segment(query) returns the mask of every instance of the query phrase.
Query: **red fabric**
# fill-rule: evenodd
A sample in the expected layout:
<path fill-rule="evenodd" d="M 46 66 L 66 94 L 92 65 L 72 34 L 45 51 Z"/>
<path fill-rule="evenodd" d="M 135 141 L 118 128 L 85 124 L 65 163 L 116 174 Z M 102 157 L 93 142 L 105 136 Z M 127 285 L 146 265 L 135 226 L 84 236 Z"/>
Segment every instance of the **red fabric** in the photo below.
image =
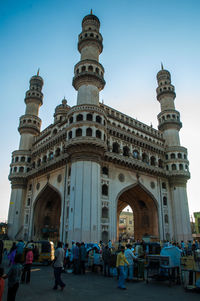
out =
<path fill-rule="evenodd" d="M 4 279 L 0 277 L 0 301 L 2 301 L 2 298 L 4 289 L 4 285 L 5 283 Z"/>
<path fill-rule="evenodd" d="M 33 260 L 33 253 L 31 250 L 27 252 L 26 259 L 26 264 L 32 264 Z"/>

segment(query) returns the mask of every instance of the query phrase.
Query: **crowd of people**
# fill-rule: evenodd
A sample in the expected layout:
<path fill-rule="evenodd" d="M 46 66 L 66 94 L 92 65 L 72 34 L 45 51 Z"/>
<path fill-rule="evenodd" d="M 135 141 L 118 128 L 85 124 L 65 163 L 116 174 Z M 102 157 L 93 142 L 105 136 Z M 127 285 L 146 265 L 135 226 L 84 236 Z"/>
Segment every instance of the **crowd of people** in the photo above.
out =
<path fill-rule="evenodd" d="M 94 273 L 101 273 L 106 277 L 116 276 L 118 279 L 118 289 L 126 289 L 125 282 L 128 281 L 133 281 L 136 274 L 137 265 L 138 261 L 145 257 L 146 255 L 154 253 L 160 254 L 161 248 L 172 246 L 176 247 L 180 252 L 180 256 L 187 256 L 195 254 L 195 250 L 200 249 L 200 242 L 196 241 L 188 241 L 186 244 L 183 240 L 180 243 L 164 241 L 162 245 L 159 243 L 149 244 L 142 241 L 138 241 L 132 244 L 128 243 L 126 245 L 120 241 L 114 246 L 110 240 L 106 245 L 101 240 L 99 244 L 92 243 L 88 244 L 71 241 L 71 247 L 66 243 L 58 242 L 55 251 L 55 257 L 52 263 L 55 281 L 53 288 L 55 291 L 60 287 L 61 291 L 65 288 L 65 284 L 62 279 L 62 273 L 71 273 L 85 275 L 86 269 Z M 34 258 L 34 245 L 28 243 L 25 248 L 25 243 L 21 240 L 17 243 L 14 242 L 10 250 L 8 251 L 2 246 L 2 242 L 0 242 L 0 265 L 3 259 L 8 259 L 9 272 L 5 275 L 3 266 L 0 267 L 0 301 L 4 290 L 4 282 L 8 277 L 8 286 L 7 301 L 14 301 L 20 283 L 30 283 L 31 277 L 31 269 Z"/>

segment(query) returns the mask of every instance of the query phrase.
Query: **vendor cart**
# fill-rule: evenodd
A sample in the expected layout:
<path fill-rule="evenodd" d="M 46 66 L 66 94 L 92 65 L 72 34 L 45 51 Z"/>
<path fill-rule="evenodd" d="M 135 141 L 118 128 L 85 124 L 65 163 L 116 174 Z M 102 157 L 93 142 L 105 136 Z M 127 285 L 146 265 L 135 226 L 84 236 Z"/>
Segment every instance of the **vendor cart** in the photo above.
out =
<path fill-rule="evenodd" d="M 148 256 L 147 257 L 147 264 L 145 268 L 145 272 L 146 283 L 149 283 L 149 279 L 151 279 L 159 281 L 169 281 L 169 285 L 170 287 L 172 283 L 178 283 L 179 281 L 179 266 L 173 266 L 171 260 L 170 256 L 154 255 L 150 255 Z"/>

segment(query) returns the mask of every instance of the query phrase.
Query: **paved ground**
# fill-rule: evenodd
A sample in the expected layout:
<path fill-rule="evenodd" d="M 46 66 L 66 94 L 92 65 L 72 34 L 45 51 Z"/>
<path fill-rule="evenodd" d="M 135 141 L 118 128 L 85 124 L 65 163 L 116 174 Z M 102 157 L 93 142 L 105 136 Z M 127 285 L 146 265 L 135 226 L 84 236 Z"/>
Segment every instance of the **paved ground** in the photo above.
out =
<path fill-rule="evenodd" d="M 116 278 L 106 278 L 98 274 L 93 274 L 89 272 L 85 275 L 62 274 L 62 278 L 66 285 L 64 291 L 56 290 L 55 292 L 52 288 L 54 284 L 53 270 L 52 267 L 47 267 L 35 266 L 32 268 L 31 281 L 30 285 L 20 284 L 19 290 L 17 294 L 16 301 L 58 301 L 62 300 L 73 301 L 119 301 L 123 300 L 146 301 L 184 301 L 188 300 L 193 301 L 200 300 L 200 294 L 185 292 L 183 288 L 179 285 L 175 285 L 171 287 L 168 287 L 168 283 L 164 282 L 151 282 L 147 284 L 144 282 L 127 283 L 127 291 L 122 291 L 117 288 L 117 282 Z M 6 301 L 7 286 L 4 293 L 3 301 Z"/>

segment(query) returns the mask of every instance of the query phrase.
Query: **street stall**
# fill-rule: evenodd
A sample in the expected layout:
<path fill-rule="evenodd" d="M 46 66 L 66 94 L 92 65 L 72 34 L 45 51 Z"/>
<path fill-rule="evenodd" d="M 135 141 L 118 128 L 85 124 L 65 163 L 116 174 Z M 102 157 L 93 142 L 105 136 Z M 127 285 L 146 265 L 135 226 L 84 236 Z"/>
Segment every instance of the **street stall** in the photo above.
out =
<path fill-rule="evenodd" d="M 146 283 L 149 283 L 149 279 L 153 279 L 159 281 L 169 281 L 169 286 L 173 283 L 180 283 L 180 258 L 181 254 L 178 248 L 171 246 L 169 247 L 163 248 L 160 254 L 161 255 L 148 255 L 147 258 L 147 264 L 145 268 L 145 272 Z"/>
<path fill-rule="evenodd" d="M 195 251 L 194 255 L 181 258 L 181 282 L 184 288 L 188 291 L 195 291 L 200 292 L 200 251 L 199 249 Z"/>

